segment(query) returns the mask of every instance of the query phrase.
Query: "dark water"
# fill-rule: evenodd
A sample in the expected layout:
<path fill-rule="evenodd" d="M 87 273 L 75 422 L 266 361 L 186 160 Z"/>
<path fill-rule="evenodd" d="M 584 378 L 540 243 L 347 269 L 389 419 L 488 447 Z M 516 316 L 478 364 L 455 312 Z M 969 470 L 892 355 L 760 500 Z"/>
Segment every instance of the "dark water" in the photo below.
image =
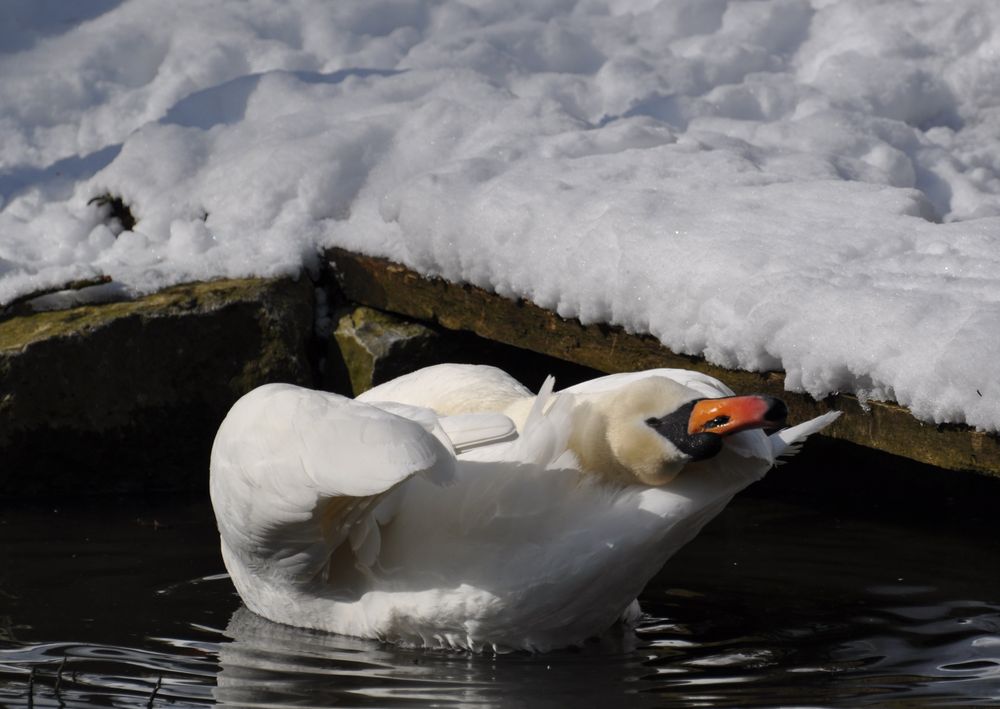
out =
<path fill-rule="evenodd" d="M 540 655 L 515 654 L 497 657 L 398 649 L 376 643 L 297 630 L 262 621 L 241 608 L 218 558 L 211 510 L 201 501 L 153 505 L 127 500 L 103 508 L 63 502 L 55 508 L 0 509 L 0 705 L 37 707 L 186 706 L 218 702 L 241 706 L 714 706 L 1000 706 L 1000 543 L 992 527 L 874 522 L 746 496 L 739 499 L 669 565 L 644 594 L 645 620 L 636 635 L 611 638 L 577 650 Z"/>

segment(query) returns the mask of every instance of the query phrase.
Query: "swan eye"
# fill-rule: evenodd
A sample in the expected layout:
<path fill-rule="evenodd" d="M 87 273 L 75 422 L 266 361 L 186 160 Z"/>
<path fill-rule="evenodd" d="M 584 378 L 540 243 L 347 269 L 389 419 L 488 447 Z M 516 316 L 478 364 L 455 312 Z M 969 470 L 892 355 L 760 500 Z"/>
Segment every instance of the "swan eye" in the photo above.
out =
<path fill-rule="evenodd" d="M 723 415 L 714 418 L 703 425 L 703 430 L 708 430 L 730 423 L 730 416 Z"/>

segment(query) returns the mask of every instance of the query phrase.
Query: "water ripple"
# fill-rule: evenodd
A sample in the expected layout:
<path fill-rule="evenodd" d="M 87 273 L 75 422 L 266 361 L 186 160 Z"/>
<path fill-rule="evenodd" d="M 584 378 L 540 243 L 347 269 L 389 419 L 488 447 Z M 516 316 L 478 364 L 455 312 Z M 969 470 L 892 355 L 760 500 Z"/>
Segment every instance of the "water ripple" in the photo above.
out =
<path fill-rule="evenodd" d="M 644 616 L 635 632 L 620 632 L 577 649 L 538 655 L 515 653 L 498 657 L 455 652 L 414 650 L 273 624 L 240 607 L 227 575 L 220 573 L 215 532 L 208 509 L 189 524 L 176 521 L 136 540 L 136 526 L 103 518 L 80 540 L 65 541 L 45 519 L 12 544 L 0 545 L 2 595 L 0 657 L 0 705 L 45 707 L 148 706 L 194 707 L 214 703 L 242 706 L 507 706 L 511 704 L 559 707 L 570 705 L 661 707 L 846 706 L 996 706 L 1000 697 L 1000 572 L 993 570 L 999 545 L 988 537 L 946 537 L 905 527 L 827 518 L 818 513 L 747 499 L 739 502 L 671 563 L 643 595 Z M 67 560 L 59 570 L 65 583 L 53 585 L 51 559 L 56 552 Z M 145 572 L 124 573 L 144 553 Z"/>

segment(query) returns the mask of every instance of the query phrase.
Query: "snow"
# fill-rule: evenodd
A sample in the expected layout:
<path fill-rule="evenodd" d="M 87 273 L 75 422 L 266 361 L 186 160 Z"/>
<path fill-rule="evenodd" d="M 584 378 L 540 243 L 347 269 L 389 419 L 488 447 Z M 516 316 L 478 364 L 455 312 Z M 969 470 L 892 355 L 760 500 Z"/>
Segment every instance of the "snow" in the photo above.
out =
<path fill-rule="evenodd" d="M 402 262 L 418 271 L 528 299 L 586 323 L 607 322 L 655 335 L 669 348 L 728 367 L 786 370 L 788 387 L 820 397 L 836 391 L 901 402 L 922 419 L 1000 430 L 1000 71 L 1000 5 L 993 0 L 663 0 L 292 1 L 6 0 L 0 18 L 0 301 L 103 273 L 134 294 L 179 282 L 223 276 L 292 274 L 315 266 L 321 248 L 336 245 Z M 93 197 L 121 196 L 140 221 L 126 232 Z"/>

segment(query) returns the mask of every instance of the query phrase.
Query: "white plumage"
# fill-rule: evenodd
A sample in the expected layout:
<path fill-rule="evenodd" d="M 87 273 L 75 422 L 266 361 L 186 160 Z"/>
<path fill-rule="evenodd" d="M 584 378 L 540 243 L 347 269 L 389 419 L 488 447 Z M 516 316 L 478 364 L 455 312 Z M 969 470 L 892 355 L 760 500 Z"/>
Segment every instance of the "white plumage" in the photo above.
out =
<path fill-rule="evenodd" d="M 715 379 L 684 370 L 657 370 L 604 377 L 552 395 L 550 379 L 537 397 L 498 369 L 465 365 L 437 365 L 379 386 L 354 400 L 288 385 L 266 385 L 237 401 L 218 432 L 211 459 L 211 493 L 221 535 L 223 557 L 238 591 L 250 609 L 272 620 L 297 626 L 422 646 L 542 650 L 574 644 L 602 633 L 630 611 L 645 583 L 741 489 L 763 475 L 787 448 L 834 420 L 835 412 L 767 437 L 760 429 L 731 433 L 718 453 L 697 462 L 662 435 L 671 412 L 700 398 L 728 397 L 733 393 Z M 640 484 L 650 476 L 659 486 Z"/>

